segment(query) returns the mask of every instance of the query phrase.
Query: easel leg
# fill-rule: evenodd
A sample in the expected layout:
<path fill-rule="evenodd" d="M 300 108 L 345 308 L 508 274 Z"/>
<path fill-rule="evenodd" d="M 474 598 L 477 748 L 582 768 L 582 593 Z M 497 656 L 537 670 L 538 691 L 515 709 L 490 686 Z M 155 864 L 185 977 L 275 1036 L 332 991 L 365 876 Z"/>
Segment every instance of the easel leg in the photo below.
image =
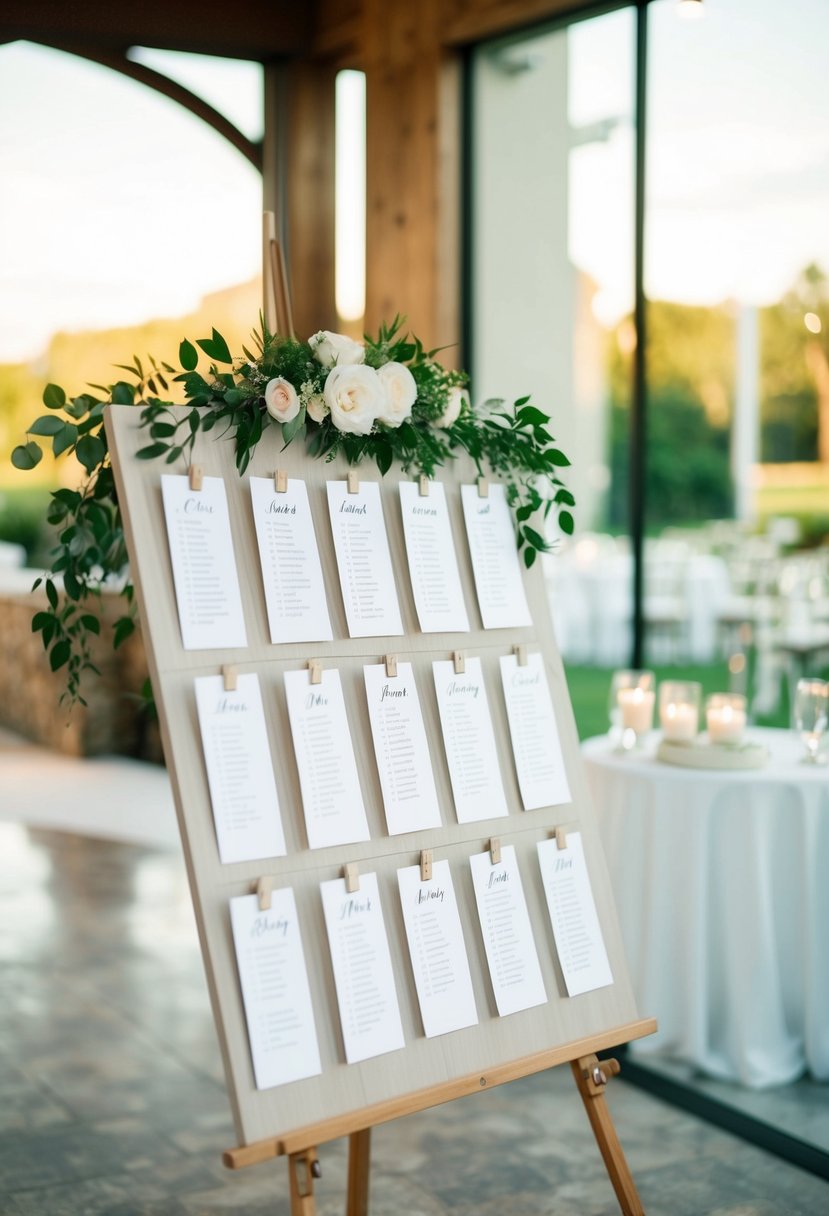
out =
<path fill-rule="evenodd" d="M 644 1210 L 617 1135 L 613 1121 L 605 1099 L 606 1084 L 609 1077 L 621 1071 L 616 1060 L 598 1061 L 597 1055 L 590 1055 L 571 1062 L 571 1068 L 606 1168 L 624 1216 L 644 1216 Z"/>
<path fill-rule="evenodd" d="M 346 1216 L 368 1216 L 369 1206 L 370 1154 L 370 1142 L 371 1132 L 368 1128 L 349 1135 L 348 1182 Z"/>
<path fill-rule="evenodd" d="M 291 1216 L 316 1216 L 316 1208 L 314 1196 L 314 1179 L 321 1175 L 316 1150 L 312 1148 L 288 1156 L 291 1211 Z"/>

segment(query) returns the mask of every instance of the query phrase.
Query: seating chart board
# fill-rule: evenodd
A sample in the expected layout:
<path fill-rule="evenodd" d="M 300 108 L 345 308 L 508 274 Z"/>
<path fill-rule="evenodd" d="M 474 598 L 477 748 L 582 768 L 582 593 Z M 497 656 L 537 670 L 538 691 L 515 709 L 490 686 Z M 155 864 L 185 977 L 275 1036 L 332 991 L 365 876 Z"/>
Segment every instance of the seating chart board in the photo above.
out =
<path fill-rule="evenodd" d="M 278 428 L 267 429 L 244 477 L 236 471 L 232 441 L 199 436 L 194 457 L 208 478 L 223 481 L 244 621 L 229 647 L 185 648 L 162 496 L 162 475 L 189 470 L 135 457 L 148 440 L 137 407 L 113 406 L 107 410 L 106 426 L 212 1003 L 240 1145 L 276 1138 L 286 1153 L 521 1075 L 647 1034 L 654 1028 L 635 1008 L 595 816 L 589 801 L 569 695 L 549 617 L 542 562 L 520 572 L 531 624 L 483 628 L 460 487 L 477 487 L 477 470 L 462 458 L 439 471 L 469 629 L 448 634 L 421 631 L 409 571 L 399 485 L 418 480 L 395 466 L 382 478 L 374 464 L 361 465 L 349 492 L 346 462 L 312 460 L 299 439 L 284 450 Z M 215 818 L 218 788 L 246 791 L 241 765 L 255 736 L 234 727 L 209 776 L 198 706 L 196 681 L 221 676 L 225 665 L 258 678 L 276 795 L 254 811 L 265 818 L 261 838 L 285 840 L 281 855 L 222 862 Z M 315 533 L 326 600 L 308 626 L 317 639 L 331 626 L 331 640 L 273 642 L 254 509 L 250 477 L 274 479 L 276 471 L 305 485 L 313 526 L 302 533 L 303 545 Z M 487 817 L 486 794 L 479 798 L 481 818 L 459 823 L 436 689 L 436 671 L 449 671 L 453 686 L 441 695 L 473 696 L 464 681 L 465 658 L 482 677 L 495 739 L 494 755 L 508 809 Z M 560 828 L 578 834 L 580 883 L 586 866 L 591 932 L 599 938 L 601 986 L 570 997 L 558 957 L 549 904 L 555 866 L 543 874 L 537 848 Z M 544 794 L 527 797 L 527 767 L 541 747 L 537 730 L 521 753 L 521 713 L 508 716 L 504 682 L 513 670 L 512 655 L 525 681 L 541 663 L 553 710 L 545 719 L 555 731 L 538 786 L 555 791 L 556 805 L 534 806 Z M 335 548 L 331 504 L 360 520 L 360 483 L 373 483 L 365 500 L 376 532 L 378 493 L 391 563 L 372 561 L 370 530 L 348 524 L 361 549 Z M 348 730 L 315 762 L 313 711 L 316 705 L 343 723 L 342 705 L 324 702 L 328 671 L 337 671 Z M 327 757 L 353 751 L 362 806 L 330 805 L 342 822 L 326 824 L 326 796 L 347 769 Z M 305 701 L 294 707 L 308 713 L 302 783 L 285 688 L 303 681 L 294 673 L 308 673 Z M 510 1001 L 511 957 L 532 962 L 532 994 Z M 475 893 L 490 882 L 518 882 L 527 914 L 502 891 L 485 897 L 485 929 Z M 273 910 L 260 922 L 249 900 L 264 875 L 273 887 Z M 353 636 L 356 596 L 362 596 L 359 635 L 368 630 L 375 600 L 389 606 L 376 614 L 386 636 Z M 367 1056 L 359 1045 L 373 1016 L 383 1028 L 383 1050 Z M 310 847 L 303 799 L 314 781 L 317 847 Z M 454 985 L 464 992 L 465 1007 L 453 1020 L 440 997 Z M 282 967 L 307 975 L 307 989 L 286 990 Z M 526 934 L 526 943 L 512 941 L 498 962 L 499 932 Z M 424 849 L 431 852 L 435 870 L 417 884 Z M 229 714 L 245 699 L 238 694 L 211 708 Z M 310 567 L 304 549 L 293 562 L 299 580 Z M 364 959 L 375 959 L 372 985 L 359 970 Z M 306 580 L 290 602 L 319 593 Z M 566 866 L 566 844 L 560 835 L 554 862 Z M 257 937 L 249 947 L 234 938 L 234 928 Z M 593 949 L 589 941 L 568 943 L 574 952 Z M 455 771 L 474 773 L 475 756 Z M 498 963 L 499 1001 L 491 977 Z M 418 723 L 416 746 L 406 737 Z M 446 898 L 453 907 L 428 909 Z M 303 632 L 293 618 L 289 636 Z"/>

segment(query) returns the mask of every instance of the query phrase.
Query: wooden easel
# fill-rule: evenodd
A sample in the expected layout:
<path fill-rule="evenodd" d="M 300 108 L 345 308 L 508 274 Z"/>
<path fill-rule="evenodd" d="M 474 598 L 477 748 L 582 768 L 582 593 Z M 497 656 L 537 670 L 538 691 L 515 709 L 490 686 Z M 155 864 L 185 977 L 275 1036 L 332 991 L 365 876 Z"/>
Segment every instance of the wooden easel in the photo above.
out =
<path fill-rule="evenodd" d="M 476 1074 L 444 1086 L 434 1087 L 362 1112 L 366 1125 L 353 1131 L 353 1117 L 335 1118 L 316 1128 L 304 1129 L 288 1137 L 268 1139 L 224 1152 L 223 1163 L 232 1170 L 260 1163 L 281 1155 L 287 1155 L 292 1216 L 315 1216 L 314 1181 L 322 1175 L 316 1145 L 348 1134 L 349 1140 L 346 1216 L 368 1216 L 369 1200 L 371 1128 L 382 1123 L 537 1072 L 565 1061 L 560 1058 L 581 1045 L 573 1044 L 561 1049 L 529 1057 L 481 1076 Z M 644 1211 L 605 1099 L 608 1080 L 621 1071 L 616 1059 L 599 1059 L 594 1050 L 567 1059 L 623 1216 L 644 1216 Z M 656 1027 L 651 1019 L 624 1029 L 637 1035 L 651 1033 Z"/>
<path fill-rule="evenodd" d="M 389 837 L 378 790 L 366 785 L 370 840 L 334 850 L 309 851 L 298 815 L 283 818 L 290 845 L 286 858 L 267 859 L 272 881 L 292 885 L 310 940 L 325 941 L 318 883 L 342 874 L 343 863 L 370 865 L 389 887 L 405 855 L 414 863 L 426 845 L 468 878 L 456 891 L 470 923 L 475 923 L 467 860 L 494 832 L 507 833 L 522 867 L 536 863 L 536 844 L 567 823 L 580 830 L 615 983 L 572 1001 L 566 998 L 554 949 L 539 952 L 549 1003 L 504 1019 L 494 1015 L 482 942 L 469 942 L 469 961 L 479 1009 L 491 1012 L 465 1031 L 461 1053 L 420 1033 L 413 979 L 404 969 L 402 912 L 387 905 L 389 932 L 397 934 L 398 996 L 407 1030 L 405 1050 L 345 1067 L 335 1010 L 336 998 L 323 950 L 307 952 L 323 1070 L 297 1083 L 289 1095 L 256 1087 L 228 920 L 229 899 L 250 893 L 263 876 L 259 861 L 223 866 L 218 853 L 196 717 L 193 678 L 230 667 L 259 674 L 268 696 L 270 736 L 281 806 L 299 808 L 301 796 L 288 748 L 286 710 L 280 694 L 283 673 L 313 663 L 336 666 L 354 694 L 362 685 L 363 667 L 396 640 L 351 639 L 340 598 L 331 530 L 318 530 L 317 541 L 327 585 L 334 638 L 313 647 L 270 642 L 248 484 L 238 476 L 231 444 L 217 440 L 205 446 L 203 472 L 223 479 L 234 530 L 234 549 L 244 588 L 248 636 L 246 647 L 185 651 L 178 622 L 161 499 L 160 470 L 136 454 L 147 440 L 134 407 L 112 405 L 104 415 L 126 536 L 216 1026 L 240 1145 L 222 1156 L 233 1170 L 284 1155 L 288 1161 L 292 1216 L 314 1216 L 318 1145 L 349 1136 L 348 1216 L 365 1216 L 368 1210 L 371 1129 L 388 1121 L 562 1064 L 569 1064 L 623 1213 L 633 1216 L 643 1211 L 605 1102 L 606 1080 L 619 1070 L 614 1061 L 599 1063 L 598 1054 L 655 1031 L 654 1019 L 640 1019 L 630 985 L 595 815 L 590 804 L 563 667 L 551 628 L 542 574 L 538 566 L 525 577 L 532 624 L 513 630 L 485 630 L 477 617 L 470 557 L 462 539 L 461 485 L 473 483 L 478 471 L 471 460 L 459 456 L 442 480 L 452 524 L 458 535 L 459 571 L 471 619 L 465 643 L 477 652 L 486 679 L 496 688 L 502 655 L 530 645 L 544 655 L 573 800 L 568 807 L 523 811 L 512 759 L 504 698 L 494 698 L 490 707 L 511 817 L 468 825 L 448 820 L 419 838 Z M 354 474 L 344 457 L 319 463 L 298 443 L 286 450 L 277 430 L 268 430 L 250 461 L 249 475 L 273 478 L 275 469 L 304 480 L 317 519 L 326 518 L 326 482 Z M 292 332 L 290 291 L 274 215 L 265 217 L 265 317 L 269 332 Z M 410 584 L 402 578 L 398 589 L 410 660 L 422 679 L 431 679 L 432 660 L 457 654 L 458 635 L 419 632 Z M 381 487 L 394 569 L 405 572 L 407 559 L 393 474 Z M 354 699 L 351 728 L 356 755 L 365 772 L 374 771 L 367 706 Z M 537 880 L 524 888 L 536 926 L 549 923 L 543 891 Z M 452 806 L 448 772 L 435 744 L 435 778 L 444 804 Z M 423 713 L 433 741 L 441 738 L 436 702 L 424 700 Z M 467 1072 L 471 1059 L 481 1071 Z"/>
<path fill-rule="evenodd" d="M 516 1061 L 511 1065 L 424 1090 L 361 1112 L 363 1122 L 355 1128 L 353 1116 L 343 1116 L 283 1138 L 266 1139 L 224 1152 L 223 1161 L 228 1168 L 237 1169 L 283 1155 L 287 1156 L 292 1216 L 315 1216 L 314 1181 L 322 1175 L 316 1146 L 347 1134 L 349 1138 L 346 1216 L 368 1216 L 369 1198 L 371 1128 L 385 1122 L 568 1061 L 623 1216 L 643 1216 L 644 1212 L 605 1098 L 608 1079 L 621 1071 L 616 1059 L 599 1060 L 595 1052 L 656 1030 L 652 1020 L 625 1027 L 608 1042 L 597 1043 L 596 1038 L 580 1040 L 561 1049 Z M 289 282 L 274 212 L 264 212 L 263 280 L 265 320 L 270 333 L 282 332 L 294 337 Z"/>

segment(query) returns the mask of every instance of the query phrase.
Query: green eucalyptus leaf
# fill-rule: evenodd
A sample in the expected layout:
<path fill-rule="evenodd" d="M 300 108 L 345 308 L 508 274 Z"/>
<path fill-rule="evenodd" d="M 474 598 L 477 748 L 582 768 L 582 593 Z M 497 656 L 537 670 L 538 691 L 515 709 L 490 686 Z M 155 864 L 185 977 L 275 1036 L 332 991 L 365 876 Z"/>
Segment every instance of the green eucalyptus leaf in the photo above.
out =
<path fill-rule="evenodd" d="M 49 657 L 51 670 L 54 672 L 67 663 L 70 657 L 71 649 L 71 645 L 68 639 L 63 639 L 55 643 L 50 653 Z"/>
<path fill-rule="evenodd" d="M 64 423 L 62 419 L 52 415 L 45 415 L 39 417 L 32 423 L 28 429 L 29 434 L 41 436 L 53 436 L 63 429 Z"/>
<path fill-rule="evenodd" d="M 572 514 L 567 511 L 560 511 L 558 519 L 559 525 L 562 531 L 568 535 L 572 535 L 574 530 L 574 520 Z"/>
<path fill-rule="evenodd" d="M 48 408 L 53 410 L 63 408 L 66 402 L 66 395 L 64 390 L 60 386 L 50 383 L 45 386 L 42 398 L 43 404 Z"/>
<path fill-rule="evenodd" d="M 60 431 L 53 436 L 52 446 L 53 453 L 56 457 L 60 455 L 75 443 L 78 436 L 78 429 L 76 425 L 72 423 L 65 423 Z"/>
<path fill-rule="evenodd" d="M 305 411 L 301 410 L 295 418 L 282 425 L 282 437 L 286 445 L 292 441 L 304 424 L 305 420 Z"/>
<path fill-rule="evenodd" d="M 198 352 L 191 342 L 185 339 L 180 343 L 179 350 L 179 359 L 182 369 L 187 372 L 195 370 L 198 362 Z M 175 369 L 168 369 L 172 372 Z"/>
<path fill-rule="evenodd" d="M 538 551 L 529 546 L 524 549 L 524 563 L 527 569 L 532 567 L 536 560 Z"/>
<path fill-rule="evenodd" d="M 115 649 L 119 648 L 134 631 L 135 627 L 135 623 L 131 617 L 121 617 L 115 623 L 113 645 Z"/>
<path fill-rule="evenodd" d="M 14 467 L 20 470 L 27 471 L 35 468 L 39 463 L 42 458 L 42 452 L 40 447 L 35 441 L 30 441 L 23 445 L 19 445 L 14 448 L 11 457 L 11 462 Z"/>
<path fill-rule="evenodd" d="M 156 459 L 164 454 L 168 449 L 168 445 L 164 443 L 155 443 L 140 449 L 136 452 L 136 458 L 144 460 Z"/>
<path fill-rule="evenodd" d="M 133 386 L 123 381 L 119 381 L 113 386 L 112 395 L 112 404 L 132 405 L 134 400 L 135 390 Z"/>
<path fill-rule="evenodd" d="M 233 360 L 225 339 L 214 327 L 211 338 L 197 340 L 197 344 L 209 357 L 217 362 L 231 364 Z"/>
<path fill-rule="evenodd" d="M 95 435 L 87 434 L 78 439 L 75 449 L 75 455 L 84 468 L 90 473 L 100 464 L 106 453 L 106 449 L 102 439 Z"/>

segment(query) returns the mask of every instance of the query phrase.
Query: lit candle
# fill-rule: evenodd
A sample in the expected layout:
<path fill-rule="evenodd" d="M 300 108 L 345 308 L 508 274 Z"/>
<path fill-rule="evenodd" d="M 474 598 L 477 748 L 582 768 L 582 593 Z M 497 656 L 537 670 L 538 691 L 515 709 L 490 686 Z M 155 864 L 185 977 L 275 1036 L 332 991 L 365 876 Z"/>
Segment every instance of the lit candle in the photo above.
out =
<path fill-rule="evenodd" d="M 709 736 L 711 743 L 732 743 L 739 742 L 742 737 L 746 724 L 746 714 L 744 708 L 726 703 L 721 705 L 709 705 L 706 715 Z"/>
<path fill-rule="evenodd" d="M 669 702 L 660 708 L 660 722 L 664 738 L 669 741 L 689 742 L 694 740 L 698 732 L 699 714 L 697 706 L 688 703 L 678 702 Z"/>
<path fill-rule="evenodd" d="M 621 725 L 624 730 L 632 730 L 637 736 L 647 733 L 652 726 L 655 695 L 653 691 L 640 688 L 631 689 L 621 689 L 618 694 L 618 702 L 621 713 Z"/>

